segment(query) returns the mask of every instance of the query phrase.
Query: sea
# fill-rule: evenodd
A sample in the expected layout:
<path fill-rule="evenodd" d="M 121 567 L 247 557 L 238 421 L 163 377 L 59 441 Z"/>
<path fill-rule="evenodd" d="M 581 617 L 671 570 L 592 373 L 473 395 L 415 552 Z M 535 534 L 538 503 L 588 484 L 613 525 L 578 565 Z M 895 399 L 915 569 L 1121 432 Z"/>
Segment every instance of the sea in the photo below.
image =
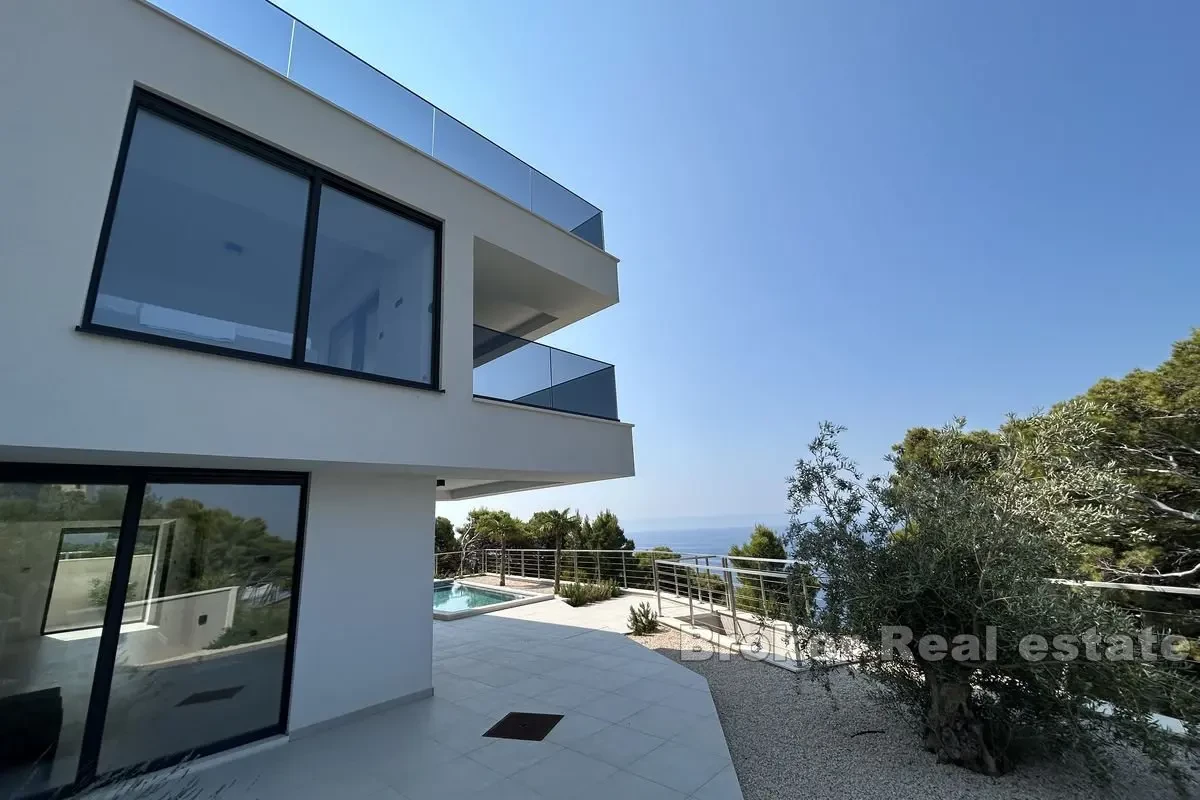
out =
<path fill-rule="evenodd" d="M 732 527 L 690 528 L 655 530 L 626 530 L 626 537 L 634 541 L 637 549 L 648 549 L 658 546 L 666 546 L 677 552 L 685 552 L 707 554 L 727 554 L 731 546 L 745 544 L 749 539 L 754 526 L 749 524 Z M 781 525 L 768 525 L 781 535 L 787 530 Z"/>

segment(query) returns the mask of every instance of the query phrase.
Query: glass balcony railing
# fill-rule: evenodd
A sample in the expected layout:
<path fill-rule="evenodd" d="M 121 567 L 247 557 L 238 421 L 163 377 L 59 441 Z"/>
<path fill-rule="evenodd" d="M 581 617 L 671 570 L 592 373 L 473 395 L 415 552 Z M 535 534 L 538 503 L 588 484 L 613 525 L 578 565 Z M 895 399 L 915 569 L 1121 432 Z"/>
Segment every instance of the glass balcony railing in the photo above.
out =
<path fill-rule="evenodd" d="M 474 329 L 474 353 L 473 388 L 474 396 L 572 413 L 617 420 L 615 369 L 612 365 L 477 325 Z"/>
<path fill-rule="evenodd" d="M 271 69 L 495 191 L 558 226 L 603 249 L 603 215 L 599 209 L 438 108 L 267 0 L 146 0 L 152 4 L 221 41 Z"/>

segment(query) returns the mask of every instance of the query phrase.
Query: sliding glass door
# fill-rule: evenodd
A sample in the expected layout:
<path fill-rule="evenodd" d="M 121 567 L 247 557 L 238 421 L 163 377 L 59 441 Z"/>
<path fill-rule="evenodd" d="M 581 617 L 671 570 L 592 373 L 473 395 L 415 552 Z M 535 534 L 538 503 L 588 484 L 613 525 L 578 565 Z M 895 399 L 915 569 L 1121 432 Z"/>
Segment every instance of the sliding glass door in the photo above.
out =
<path fill-rule="evenodd" d="M 27 468 L 41 480 L 0 482 L 0 797 L 28 797 L 81 787 L 96 777 L 161 766 L 285 730 L 305 486 L 303 476 L 253 473 L 198 473 L 113 469 L 114 484 L 74 482 L 71 468 Z M 21 473 L 14 465 L 0 465 L 0 478 Z"/>

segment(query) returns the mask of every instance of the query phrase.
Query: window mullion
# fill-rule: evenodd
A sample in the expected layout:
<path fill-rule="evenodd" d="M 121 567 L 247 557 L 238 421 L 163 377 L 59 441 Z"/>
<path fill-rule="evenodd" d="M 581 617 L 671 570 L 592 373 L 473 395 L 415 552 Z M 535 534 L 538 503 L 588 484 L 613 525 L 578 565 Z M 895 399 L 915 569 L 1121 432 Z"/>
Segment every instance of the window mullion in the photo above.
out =
<path fill-rule="evenodd" d="M 297 364 L 305 364 L 311 294 L 315 257 L 319 209 L 322 183 L 319 177 L 314 175 L 311 179 L 309 190 L 301 264 L 301 277 L 298 295 L 293 344 L 292 359 Z"/>

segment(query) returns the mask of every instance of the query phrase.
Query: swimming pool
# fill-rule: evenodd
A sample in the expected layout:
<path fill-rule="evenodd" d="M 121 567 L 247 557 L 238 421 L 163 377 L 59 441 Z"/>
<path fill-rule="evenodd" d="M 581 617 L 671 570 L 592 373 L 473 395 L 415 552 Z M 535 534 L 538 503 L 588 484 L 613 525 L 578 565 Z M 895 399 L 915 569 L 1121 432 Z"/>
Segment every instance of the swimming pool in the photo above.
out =
<path fill-rule="evenodd" d="M 553 595 L 475 585 L 457 580 L 434 580 L 433 603 L 433 617 L 437 620 L 452 620 L 498 610 L 552 599 Z"/>
<path fill-rule="evenodd" d="M 456 612 L 516 600 L 524 596 L 504 591 L 484 589 L 457 583 L 443 586 L 434 586 L 433 607 L 435 611 L 450 612 Z"/>

